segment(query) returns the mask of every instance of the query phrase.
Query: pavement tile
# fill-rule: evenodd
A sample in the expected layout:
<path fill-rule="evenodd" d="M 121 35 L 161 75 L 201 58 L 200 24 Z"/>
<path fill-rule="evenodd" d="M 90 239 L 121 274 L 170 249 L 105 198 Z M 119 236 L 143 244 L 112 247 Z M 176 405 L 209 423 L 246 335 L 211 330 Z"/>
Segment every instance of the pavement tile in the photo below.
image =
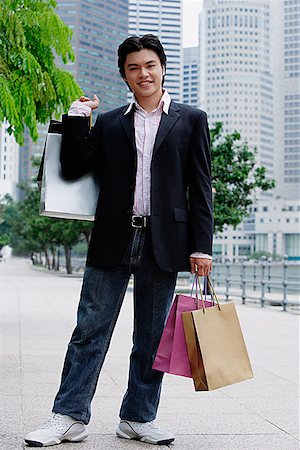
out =
<path fill-rule="evenodd" d="M 189 398 L 188 402 L 183 398 L 172 398 L 163 395 L 160 404 L 160 411 L 169 410 L 170 400 L 172 403 L 172 409 L 175 413 L 184 411 L 185 414 L 189 414 L 200 413 L 205 415 L 213 411 L 217 411 L 219 413 L 230 413 L 249 414 L 249 411 L 242 405 L 233 400 L 227 398 L 221 397 L 205 397 L 197 396 Z"/>
<path fill-rule="evenodd" d="M 253 434 L 249 435 L 245 434 L 241 435 L 237 434 L 230 435 L 226 434 L 220 435 L 208 435 L 200 434 L 196 436 L 190 435 L 177 435 L 173 447 L 172 445 L 173 450 L 205 450 L 209 449 L 216 450 L 299 450 L 299 443 L 292 437 L 283 433 L 280 435 L 273 435 Z"/>
<path fill-rule="evenodd" d="M 28 396 L 32 398 L 33 396 L 38 397 L 48 395 L 54 396 L 56 393 L 58 389 L 58 384 L 57 382 L 53 383 L 46 382 L 36 383 L 29 382 L 25 382 L 23 383 L 22 384 L 22 393 L 23 397 L 27 397 Z"/>
<path fill-rule="evenodd" d="M 5 396 L 13 396 L 20 395 L 20 397 L 22 393 L 22 389 L 20 381 L 20 376 L 12 374 L 12 376 L 10 377 L 2 378 L 0 375 L 0 399 L 1 399 Z"/>
<path fill-rule="evenodd" d="M 0 349 L 0 356 L 14 356 L 19 357 L 20 351 L 19 342 L 13 342 L 5 340 L 1 343 L 3 344 L 1 348 Z M 1 323 L 0 326 L 1 328 Z"/>
<path fill-rule="evenodd" d="M 295 416 L 295 417 L 299 416 L 299 405 L 297 397 L 290 395 L 287 397 L 279 397 L 274 395 L 269 397 L 260 397 L 259 400 L 256 396 L 252 398 L 245 397 L 235 398 L 230 398 L 234 401 L 248 410 L 261 414 L 271 412 L 277 414 L 290 414 Z"/>
<path fill-rule="evenodd" d="M 231 398 L 241 398 L 254 397 L 261 398 L 273 396 L 276 391 L 276 398 L 298 398 L 299 390 L 294 383 L 289 383 L 291 384 L 284 383 L 280 386 L 275 385 L 271 384 L 269 385 L 266 383 L 259 385 L 259 383 L 252 383 L 251 384 L 252 380 L 248 380 L 234 385 L 221 388 L 221 392 L 225 395 Z"/>
<path fill-rule="evenodd" d="M 164 385 L 163 383 L 162 393 L 168 397 L 173 398 L 189 399 L 198 397 L 199 399 L 204 398 L 214 398 L 218 397 L 220 398 L 224 398 L 224 396 L 220 390 L 210 391 L 212 392 L 203 391 L 199 392 L 195 392 L 193 382 L 192 380 L 189 380 L 189 384 L 186 386 L 170 383 L 165 380 Z"/>
<path fill-rule="evenodd" d="M 59 371 L 55 371 L 49 372 L 50 371 L 30 372 L 26 372 L 22 371 L 22 383 L 25 383 L 33 385 L 36 383 L 54 383 L 58 384 L 60 380 L 60 375 Z"/>
<path fill-rule="evenodd" d="M 98 384 L 95 395 L 95 397 L 101 396 L 100 397 L 116 398 L 120 398 L 126 392 L 120 386 L 113 383 L 109 384 L 105 383 L 107 384 Z"/>
<path fill-rule="evenodd" d="M 4 434 L 3 429 L 0 433 L 0 450 L 15 450 L 22 449 L 22 444 L 23 434 L 16 434 L 16 432 L 5 432 Z"/>
<path fill-rule="evenodd" d="M 23 433 L 23 424 L 22 417 L 23 413 L 22 408 L 22 398 L 18 394 L 14 396 L 1 396 L 0 413 L 0 434 L 5 431 L 6 434 L 13 433 Z"/>
<path fill-rule="evenodd" d="M 283 413 L 280 411 L 276 413 L 268 411 L 269 412 L 261 412 L 260 415 L 261 416 L 265 418 L 270 422 L 279 427 L 288 433 L 293 435 L 299 433 L 300 426 L 299 417 L 299 411 L 298 414 L 297 414 L 290 411 L 287 413 Z"/>
<path fill-rule="evenodd" d="M 8 354 L 10 355 L 0 355 L 0 377 L 6 375 L 13 373 L 15 373 L 17 369 L 20 365 L 20 356 L 18 355 L 12 355 Z"/>
<path fill-rule="evenodd" d="M 50 416 L 53 404 L 53 395 L 46 396 L 35 396 L 31 397 L 29 396 L 23 397 L 22 401 L 23 421 L 23 428 L 26 433 L 31 431 L 35 429 L 40 425 L 46 422 Z"/>
<path fill-rule="evenodd" d="M 52 355 L 48 356 L 29 354 L 22 356 L 22 372 L 30 372 L 37 373 L 39 372 L 44 373 L 51 372 L 60 373 L 63 363 L 64 355 L 62 354 L 55 356 Z"/>
<path fill-rule="evenodd" d="M 191 414 L 168 412 L 160 411 L 158 416 L 161 423 L 163 423 L 164 427 L 180 434 L 196 434 L 200 432 L 204 434 L 213 434 L 217 435 L 222 434 L 279 434 L 283 431 L 263 418 L 254 414 L 238 414 L 220 413 L 217 411 L 213 411 L 209 414 L 195 413 Z"/>
<path fill-rule="evenodd" d="M 297 440 L 299 441 L 299 448 L 300 446 L 300 432 L 299 431 L 296 433 L 291 433 L 291 437 L 292 436 Z"/>

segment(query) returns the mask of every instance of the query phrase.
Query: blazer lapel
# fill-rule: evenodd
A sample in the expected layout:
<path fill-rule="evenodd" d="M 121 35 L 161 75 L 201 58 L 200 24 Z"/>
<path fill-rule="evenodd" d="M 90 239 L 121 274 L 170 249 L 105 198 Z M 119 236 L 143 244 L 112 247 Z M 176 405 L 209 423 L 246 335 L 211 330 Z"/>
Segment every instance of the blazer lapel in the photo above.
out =
<path fill-rule="evenodd" d="M 153 152 L 153 156 L 162 144 L 164 140 L 176 122 L 180 116 L 179 112 L 179 108 L 176 103 L 172 102 L 171 102 L 168 114 L 162 113 L 160 124 L 158 130 L 156 137 Z"/>
<path fill-rule="evenodd" d="M 134 115 L 133 110 L 128 113 L 129 114 L 124 115 L 124 111 L 125 112 L 127 108 L 124 108 L 124 109 L 119 117 L 124 130 L 134 150 L 136 150 L 135 138 L 134 125 Z"/>

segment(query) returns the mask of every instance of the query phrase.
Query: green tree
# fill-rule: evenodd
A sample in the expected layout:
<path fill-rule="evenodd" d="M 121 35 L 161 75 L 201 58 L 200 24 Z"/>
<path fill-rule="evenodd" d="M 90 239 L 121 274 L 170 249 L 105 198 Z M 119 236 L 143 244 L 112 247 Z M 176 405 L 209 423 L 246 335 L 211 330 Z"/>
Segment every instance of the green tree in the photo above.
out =
<path fill-rule="evenodd" d="M 255 199 L 255 193 L 258 188 L 264 191 L 272 189 L 275 185 L 275 180 L 266 178 L 266 172 L 263 166 L 257 167 L 255 159 L 257 152 L 249 149 L 247 142 L 241 140 L 241 134 L 236 131 L 230 134 L 224 136 L 222 128 L 222 123 L 217 122 L 214 128 L 210 130 L 211 138 L 212 166 L 212 184 L 215 192 L 214 199 L 214 210 L 215 232 L 222 232 L 225 225 L 230 225 L 236 228 L 239 223 L 249 214 L 249 209 Z"/>
<path fill-rule="evenodd" d="M 0 198 L 0 248 L 5 245 L 10 245 L 10 233 L 11 229 L 9 223 L 15 218 L 16 212 L 14 207 L 13 200 L 7 193 L 4 197 Z"/>
<path fill-rule="evenodd" d="M 72 31 L 59 17 L 55 11 L 57 5 L 55 0 L 1 0 L 0 5 L 0 122 L 7 120 L 10 125 L 8 132 L 13 133 L 18 144 L 23 144 L 23 134 L 25 126 L 29 128 L 32 139 L 36 141 L 38 137 L 37 128 L 37 123 L 47 123 L 54 115 L 59 116 L 82 92 L 70 72 L 56 67 L 55 58 L 60 58 L 65 64 L 69 61 L 74 61 L 75 57 L 70 42 Z"/>
<path fill-rule="evenodd" d="M 8 243 L 12 246 L 16 254 L 28 255 L 33 252 L 39 253 L 43 252 L 45 256 L 46 266 L 49 269 L 57 269 L 56 255 L 58 246 L 63 246 L 65 254 L 66 267 L 67 273 L 72 273 L 71 252 L 74 245 L 78 243 L 81 238 L 88 239 L 92 225 L 90 222 L 50 218 L 39 215 L 39 207 L 40 193 L 37 187 L 28 184 L 24 184 L 20 187 L 24 192 L 24 199 L 19 202 L 15 202 L 11 199 L 7 202 L 0 202 L 0 243 L 5 240 L 2 244 Z"/>
<path fill-rule="evenodd" d="M 37 188 L 32 188 L 31 186 L 23 184 L 22 189 L 25 194 L 23 202 L 12 202 L 10 206 L 14 213 L 7 217 L 8 224 L 10 227 L 10 243 L 16 254 L 28 255 L 32 252 L 44 252 L 47 266 L 50 269 L 49 246 L 49 242 L 51 242 L 51 222 L 49 219 L 39 216 L 38 211 L 38 202 L 39 196 Z"/>
<path fill-rule="evenodd" d="M 52 220 L 52 225 L 51 230 L 53 237 L 55 237 L 56 244 L 63 246 L 65 254 L 66 268 L 67 273 L 72 273 L 71 252 L 73 246 L 79 242 L 81 235 L 83 227 L 83 222 L 75 220 L 55 219 L 49 219 Z"/>

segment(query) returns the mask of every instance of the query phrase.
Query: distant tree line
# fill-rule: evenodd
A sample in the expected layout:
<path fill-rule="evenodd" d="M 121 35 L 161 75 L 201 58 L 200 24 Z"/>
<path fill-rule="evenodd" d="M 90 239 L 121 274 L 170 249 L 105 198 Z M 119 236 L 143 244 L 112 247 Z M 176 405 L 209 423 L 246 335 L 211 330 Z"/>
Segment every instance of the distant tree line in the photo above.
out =
<path fill-rule="evenodd" d="M 61 246 L 64 250 L 66 269 L 67 273 L 72 273 L 71 253 L 74 245 L 83 240 L 89 242 L 92 223 L 85 221 L 69 220 L 50 218 L 39 215 L 39 201 L 40 193 L 37 187 L 25 185 L 22 188 L 24 192 L 25 196 L 23 201 L 14 202 L 9 196 L 5 197 L 0 204 L 0 247 L 7 244 L 11 246 L 15 255 L 31 256 L 33 262 L 37 264 L 43 261 L 46 268 L 50 270 L 59 270 L 58 250 Z"/>

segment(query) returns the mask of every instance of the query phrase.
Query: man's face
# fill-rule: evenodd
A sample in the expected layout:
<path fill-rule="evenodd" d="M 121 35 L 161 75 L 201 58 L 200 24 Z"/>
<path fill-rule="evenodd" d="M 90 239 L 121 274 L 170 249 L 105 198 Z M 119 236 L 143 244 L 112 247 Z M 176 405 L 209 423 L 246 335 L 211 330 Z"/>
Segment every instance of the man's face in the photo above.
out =
<path fill-rule="evenodd" d="M 126 81 L 137 98 L 142 97 L 149 97 L 162 92 L 162 82 L 164 71 L 158 56 L 153 50 L 147 49 L 143 49 L 129 54 L 128 54 L 125 61 L 125 76 L 124 80 Z"/>

